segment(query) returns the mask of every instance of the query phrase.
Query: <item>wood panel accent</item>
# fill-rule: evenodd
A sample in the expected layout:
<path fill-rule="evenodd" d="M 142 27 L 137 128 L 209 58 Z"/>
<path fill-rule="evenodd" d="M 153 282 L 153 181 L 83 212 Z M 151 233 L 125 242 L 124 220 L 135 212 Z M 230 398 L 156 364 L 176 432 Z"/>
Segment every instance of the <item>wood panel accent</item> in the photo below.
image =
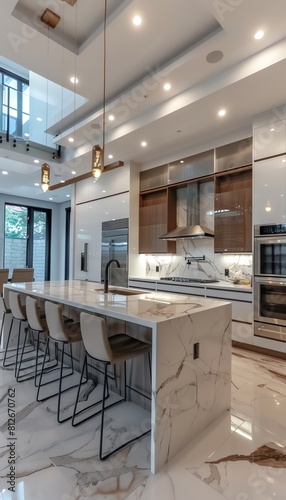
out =
<path fill-rule="evenodd" d="M 175 190 L 167 188 L 145 194 L 140 193 L 139 222 L 139 253 L 174 253 L 176 250 L 176 242 L 170 241 L 160 240 L 159 237 L 171 229 L 176 228 L 176 195 Z"/>
<path fill-rule="evenodd" d="M 215 253 L 233 253 L 248 252 L 252 252 L 252 171 L 249 169 L 238 173 L 230 172 L 223 176 L 218 176 L 215 180 Z"/>
<path fill-rule="evenodd" d="M 49 187 L 49 191 L 55 190 L 66 186 L 92 177 L 92 170 L 89 170 L 89 171 L 85 173 L 67 180 L 63 183 L 61 183 L 55 184 Z M 118 161 L 110 164 L 104 167 L 102 174 L 105 172 L 112 170 L 119 167 L 124 166 L 124 162 L 122 161 Z"/>

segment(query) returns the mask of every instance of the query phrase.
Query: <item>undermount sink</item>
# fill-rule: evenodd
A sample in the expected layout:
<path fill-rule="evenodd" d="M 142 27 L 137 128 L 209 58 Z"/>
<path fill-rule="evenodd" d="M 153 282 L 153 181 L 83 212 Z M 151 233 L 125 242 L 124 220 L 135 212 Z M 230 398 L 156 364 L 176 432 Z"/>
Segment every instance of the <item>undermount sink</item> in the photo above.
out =
<path fill-rule="evenodd" d="M 128 289 L 124 290 L 125 289 L 120 289 L 112 288 L 113 287 L 109 288 L 109 293 L 120 295 L 128 296 L 131 295 L 136 295 L 144 293 L 141 291 Z"/>
<path fill-rule="evenodd" d="M 114 295 L 119 295 L 128 296 L 141 294 L 146 292 L 136 290 L 120 288 L 109 287 L 108 293 L 110 293 Z M 100 288 L 96 288 L 95 291 L 98 292 L 102 293 L 104 289 Z"/>

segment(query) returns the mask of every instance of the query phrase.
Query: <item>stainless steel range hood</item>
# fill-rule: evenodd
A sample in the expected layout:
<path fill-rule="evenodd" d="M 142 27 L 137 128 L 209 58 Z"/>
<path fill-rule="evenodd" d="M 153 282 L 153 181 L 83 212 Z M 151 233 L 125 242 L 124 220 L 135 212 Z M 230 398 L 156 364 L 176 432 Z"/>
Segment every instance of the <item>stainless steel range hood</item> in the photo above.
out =
<path fill-rule="evenodd" d="M 200 225 L 196 224 L 197 225 L 179 227 L 164 234 L 158 239 L 169 240 L 183 239 L 204 238 L 209 238 L 214 237 L 214 232 L 210 229 Z"/>
<path fill-rule="evenodd" d="M 211 229 L 204 226 L 200 225 L 200 185 L 197 181 L 189 184 L 186 188 L 187 192 L 187 206 L 186 210 L 187 214 L 187 226 L 181 226 L 169 231 L 158 238 L 165 240 L 188 239 L 210 238 L 214 238 L 214 231 Z"/>

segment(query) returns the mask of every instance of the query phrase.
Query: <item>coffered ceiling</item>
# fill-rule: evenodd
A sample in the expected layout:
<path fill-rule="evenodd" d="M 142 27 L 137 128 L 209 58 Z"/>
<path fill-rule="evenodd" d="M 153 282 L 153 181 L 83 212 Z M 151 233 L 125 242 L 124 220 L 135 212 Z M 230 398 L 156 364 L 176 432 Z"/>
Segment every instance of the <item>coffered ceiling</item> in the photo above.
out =
<path fill-rule="evenodd" d="M 251 132 L 251 123 L 256 114 L 285 104 L 286 55 L 286 0 L 159 0 L 107 0 L 106 64 L 106 162 L 134 160 L 145 167 L 163 163 L 169 158 L 182 157 L 190 148 L 199 149 L 204 144 L 223 140 L 226 135 L 239 130 Z M 50 162 L 55 182 L 72 175 L 71 170 L 81 174 L 90 169 L 92 145 L 102 142 L 103 66 L 103 0 L 79 0 L 72 6 L 61 0 L 0 0 L 1 15 L 0 24 L 1 56 L 20 66 L 25 74 L 30 70 L 73 93 L 75 97 L 65 111 L 59 94 L 57 106 L 59 110 L 58 118 L 49 124 L 47 132 L 54 138 L 55 146 L 65 147 L 62 162 Z M 4 169 L 9 172 L 5 177 L 0 174 L 0 192 L 48 200 L 49 193 L 44 194 L 33 185 L 39 177 L 39 167 L 35 168 L 33 155 L 2 148 L 0 143 L 0 172 Z M 55 29 L 48 28 L 40 19 L 47 7 L 61 17 Z M 53 191 L 53 202 L 65 201 L 70 188 Z M 256 41 L 254 34 L 259 30 L 264 30 L 264 37 Z M 141 24 L 137 26 L 132 23 L 135 15 L 141 16 Z M 227 111 L 224 117 L 218 117 L 218 111 L 223 108 Z M 70 83 L 71 76 L 78 78 L 78 84 Z M 163 90 L 166 83 L 170 84 L 170 90 Z M 112 122 L 108 118 L 111 113 L 115 117 Z M 146 147 L 141 146 L 142 141 L 146 141 Z"/>

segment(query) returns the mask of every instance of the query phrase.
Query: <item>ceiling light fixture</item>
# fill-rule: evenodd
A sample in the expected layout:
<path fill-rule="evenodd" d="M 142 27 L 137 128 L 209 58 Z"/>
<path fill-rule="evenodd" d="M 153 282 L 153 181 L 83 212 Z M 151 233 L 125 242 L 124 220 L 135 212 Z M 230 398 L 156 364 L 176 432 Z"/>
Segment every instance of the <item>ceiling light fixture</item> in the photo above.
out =
<path fill-rule="evenodd" d="M 225 109 L 221 109 L 218 113 L 219 116 L 222 117 L 226 115 L 226 110 Z"/>
<path fill-rule="evenodd" d="M 171 84 L 169 83 L 165 83 L 164 86 L 164 90 L 169 91 L 171 88 Z"/>
<path fill-rule="evenodd" d="M 255 39 L 258 40 L 263 38 L 264 36 L 264 32 L 261 30 L 260 30 L 256 32 L 254 36 Z"/>
<path fill-rule="evenodd" d="M 147 146 L 147 142 L 146 141 L 142 141 L 141 144 L 142 147 L 146 147 Z"/>
<path fill-rule="evenodd" d="M 71 143 L 75 142 L 74 141 L 74 138 L 70 137 L 69 137 L 68 141 Z"/>
<path fill-rule="evenodd" d="M 109 154 L 108 157 L 109 159 L 113 159 L 113 155 L 111 154 Z M 284 161 L 285 161 L 285 160 L 284 159 Z"/>
<path fill-rule="evenodd" d="M 53 29 L 56 27 L 60 20 L 61 19 L 59 15 L 54 12 L 50 9 L 47 8 L 44 12 L 41 17 L 41 21 L 47 25 L 47 26 L 52 28 Z"/>
<path fill-rule="evenodd" d="M 39 160 L 35 159 L 34 162 L 36 164 L 40 163 L 39 162 Z"/>
<path fill-rule="evenodd" d="M 98 145 L 97 145 L 93 147 L 92 152 L 92 173 L 93 177 L 97 180 L 101 175 L 102 171 L 102 167 L 103 161 L 102 162 L 103 152 L 103 148 L 102 148 Z"/>
<path fill-rule="evenodd" d="M 4 175 L 8 175 L 8 172 L 6 171 L 2 171 L 3 176 Z"/>
<path fill-rule="evenodd" d="M 41 188 L 44 193 L 48 191 L 49 190 L 50 180 L 50 168 L 48 164 L 46 163 L 44 163 L 41 168 Z"/>
<path fill-rule="evenodd" d="M 133 24 L 136 26 L 137 26 L 141 25 L 142 21 L 141 17 L 139 15 L 135 15 L 137 16 L 134 16 L 133 20 Z"/>
<path fill-rule="evenodd" d="M 79 82 L 78 78 L 77 78 L 74 76 L 70 78 L 71 83 L 76 84 Z"/>
<path fill-rule="evenodd" d="M 110 121 L 114 121 L 115 120 L 115 116 L 111 114 L 110 114 L 108 118 L 109 118 Z"/>
<path fill-rule="evenodd" d="M 42 122 L 42 118 L 41 117 L 37 117 L 37 121 L 40 122 Z"/>

